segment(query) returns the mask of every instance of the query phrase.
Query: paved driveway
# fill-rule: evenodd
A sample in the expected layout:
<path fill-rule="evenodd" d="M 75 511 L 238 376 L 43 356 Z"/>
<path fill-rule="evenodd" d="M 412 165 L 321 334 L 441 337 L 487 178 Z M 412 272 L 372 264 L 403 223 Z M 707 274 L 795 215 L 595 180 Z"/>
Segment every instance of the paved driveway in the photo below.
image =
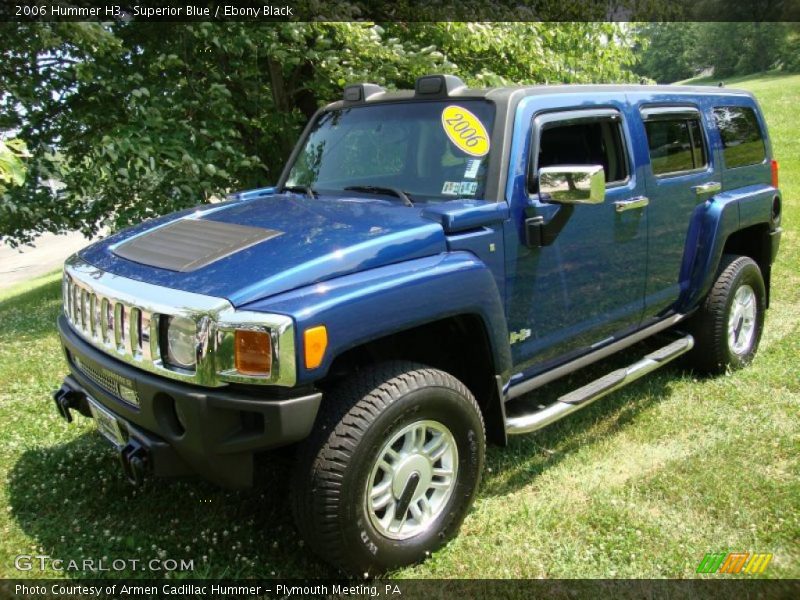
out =
<path fill-rule="evenodd" d="M 61 268 L 66 258 L 92 241 L 86 238 L 81 233 L 74 232 L 64 235 L 44 234 L 36 240 L 34 248 L 26 246 L 20 249 L 13 249 L 0 243 L 0 290 L 8 288 L 16 284 L 48 273 Z"/>

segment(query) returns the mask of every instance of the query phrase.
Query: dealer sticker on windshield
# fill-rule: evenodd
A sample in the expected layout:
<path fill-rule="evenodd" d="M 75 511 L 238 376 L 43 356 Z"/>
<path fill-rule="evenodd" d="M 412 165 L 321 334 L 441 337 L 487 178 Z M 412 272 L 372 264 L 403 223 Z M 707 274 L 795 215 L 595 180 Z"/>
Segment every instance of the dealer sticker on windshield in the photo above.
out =
<path fill-rule="evenodd" d="M 461 182 L 457 182 L 445 181 L 443 185 L 441 193 L 444 195 L 458 195 L 460 192 Z"/>
<path fill-rule="evenodd" d="M 458 148 L 470 156 L 481 157 L 488 154 L 490 146 L 489 138 L 485 128 L 478 118 L 472 113 L 466 109 L 457 105 L 449 105 L 443 110 L 441 118 L 443 127 L 451 142 Z"/>
<path fill-rule="evenodd" d="M 465 179 L 476 179 L 482 161 L 478 159 L 471 159 L 467 161 L 464 176 Z"/>

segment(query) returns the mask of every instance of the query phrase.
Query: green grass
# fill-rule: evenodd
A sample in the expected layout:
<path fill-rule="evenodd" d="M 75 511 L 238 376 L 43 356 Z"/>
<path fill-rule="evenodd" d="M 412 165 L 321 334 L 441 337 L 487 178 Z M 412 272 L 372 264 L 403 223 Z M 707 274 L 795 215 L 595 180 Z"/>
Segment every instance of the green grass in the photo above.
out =
<path fill-rule="evenodd" d="M 798 456 L 800 445 L 800 246 L 798 236 L 800 181 L 800 130 L 796 116 L 800 90 L 800 75 L 743 79 L 731 83 L 754 91 L 764 109 L 781 169 L 785 234 L 773 277 L 773 299 L 759 356 L 750 368 L 724 377 L 699 380 L 676 367 L 654 374 L 535 435 L 512 438 L 509 448 L 490 448 L 483 485 L 458 537 L 424 564 L 396 572 L 399 577 L 692 577 L 705 552 L 737 551 L 772 552 L 775 556 L 766 573 L 769 577 L 800 577 L 800 472 Z M 59 558 L 194 558 L 197 577 L 253 576 L 258 577 L 327 576 L 333 573 L 304 549 L 292 526 L 285 497 L 289 460 L 285 454 L 269 455 L 260 467 L 258 487 L 246 492 L 226 492 L 201 481 L 157 481 L 137 491 L 124 482 L 113 454 L 84 418 L 68 427 L 55 415 L 49 393 L 58 386 L 65 369 L 53 325 L 59 306 L 59 282 L 51 276 L 0 295 L 0 478 L 0 577 L 39 576 L 35 571 L 19 573 L 12 567 L 15 555 L 40 553 Z M 631 353 L 593 369 L 594 374 L 626 362 Z M 571 384 L 566 382 L 546 393 L 554 395 Z"/>

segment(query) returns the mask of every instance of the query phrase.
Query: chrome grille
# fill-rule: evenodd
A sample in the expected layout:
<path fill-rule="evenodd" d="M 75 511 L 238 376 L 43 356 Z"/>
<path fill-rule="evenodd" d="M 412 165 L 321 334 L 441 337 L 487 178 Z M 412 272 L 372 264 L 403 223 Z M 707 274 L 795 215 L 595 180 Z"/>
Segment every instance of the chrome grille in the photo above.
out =
<path fill-rule="evenodd" d="M 227 299 L 160 286 L 110 273 L 88 263 L 76 254 L 65 261 L 63 283 L 64 314 L 74 332 L 95 347 L 117 359 L 140 369 L 173 379 L 208 387 L 224 386 L 231 382 L 264 385 L 294 386 L 296 381 L 295 333 L 293 320 L 288 316 L 249 311 L 237 311 Z M 239 373 L 235 370 L 233 342 L 234 332 L 239 328 L 251 329 L 255 327 L 270 333 L 273 345 L 273 369 L 266 377 Z M 172 317 L 192 319 L 197 327 L 196 344 L 197 362 L 193 370 L 172 366 L 162 358 L 159 346 L 159 331 L 163 322 Z M 128 387 L 122 386 L 119 391 L 124 400 Z"/>
<path fill-rule="evenodd" d="M 156 341 L 159 315 L 107 296 L 102 296 L 90 289 L 86 283 L 80 282 L 66 273 L 64 280 L 64 312 L 73 327 L 96 345 L 103 346 L 109 351 L 128 358 L 141 359 L 150 362 L 158 358 L 159 350 Z"/>
<path fill-rule="evenodd" d="M 76 355 L 72 355 L 73 362 L 78 369 L 87 377 L 104 390 L 134 405 L 139 406 L 139 396 L 132 381 L 128 379 L 101 368 L 96 368 L 88 364 Z"/>

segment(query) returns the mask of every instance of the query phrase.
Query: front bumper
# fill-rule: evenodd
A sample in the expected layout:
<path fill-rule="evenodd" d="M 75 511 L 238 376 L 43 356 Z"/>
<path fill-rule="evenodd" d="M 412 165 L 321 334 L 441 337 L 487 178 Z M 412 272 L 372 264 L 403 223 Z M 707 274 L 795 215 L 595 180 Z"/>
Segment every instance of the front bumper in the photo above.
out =
<path fill-rule="evenodd" d="M 313 427 L 322 393 L 310 391 L 306 394 L 292 395 L 292 389 L 204 388 L 159 377 L 121 362 L 89 345 L 72 330 L 62 314 L 58 319 L 58 329 L 71 373 L 55 396 L 62 406 L 74 408 L 87 417 L 91 415 L 86 394 L 116 416 L 129 442 L 121 451 L 124 465 L 126 453 L 146 458 L 136 464 L 157 476 L 177 476 L 196 473 L 225 487 L 240 488 L 252 485 L 254 454 L 260 451 L 290 444 L 306 438 Z"/>

